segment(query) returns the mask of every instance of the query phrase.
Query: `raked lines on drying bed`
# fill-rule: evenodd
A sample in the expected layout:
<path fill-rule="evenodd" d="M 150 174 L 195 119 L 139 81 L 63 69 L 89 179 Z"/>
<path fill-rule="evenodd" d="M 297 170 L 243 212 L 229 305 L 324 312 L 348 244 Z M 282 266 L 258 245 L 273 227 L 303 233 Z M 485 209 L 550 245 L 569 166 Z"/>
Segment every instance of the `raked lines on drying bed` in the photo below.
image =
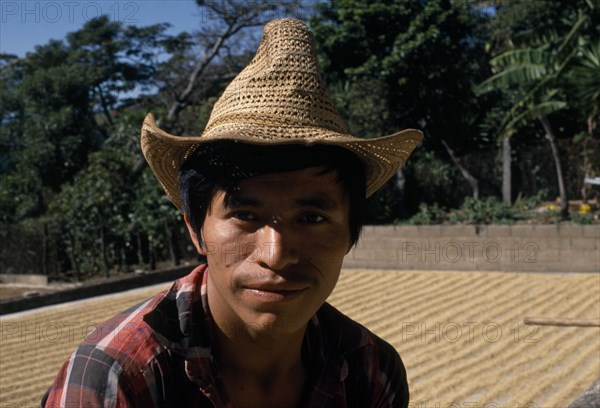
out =
<path fill-rule="evenodd" d="M 492 403 L 499 407 L 546 407 L 565 406 L 600 376 L 600 328 L 525 326 L 522 319 L 527 316 L 540 316 L 600 319 L 600 279 L 594 274 L 557 275 L 480 272 L 345 270 L 329 301 L 341 310 L 379 334 L 399 350 L 407 367 L 412 400 L 415 406 L 484 407 Z M 49 385 L 62 363 L 94 325 L 169 286 L 169 284 L 44 309 L 1 319 L 0 358 L 0 403 L 34 406 Z"/>

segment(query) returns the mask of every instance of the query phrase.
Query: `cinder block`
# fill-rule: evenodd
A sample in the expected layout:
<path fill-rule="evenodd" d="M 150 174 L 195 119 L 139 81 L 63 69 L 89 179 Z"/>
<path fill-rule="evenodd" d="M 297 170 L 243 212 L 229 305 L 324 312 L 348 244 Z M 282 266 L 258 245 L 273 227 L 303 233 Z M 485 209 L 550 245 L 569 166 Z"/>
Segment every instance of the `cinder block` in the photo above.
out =
<path fill-rule="evenodd" d="M 555 254 L 558 250 L 569 249 L 569 245 L 568 243 L 558 248 L 550 248 L 545 245 L 546 240 L 538 238 L 534 238 L 527 240 L 521 240 L 512 242 L 509 248 L 509 251 L 513 259 L 518 259 L 522 262 L 527 263 L 543 257 L 548 257 L 549 254 Z"/>
<path fill-rule="evenodd" d="M 509 225 L 488 225 L 490 226 L 486 226 L 486 236 L 490 238 L 501 237 L 510 237 L 511 235 L 511 226 Z"/>
<path fill-rule="evenodd" d="M 363 260 L 358 260 L 354 258 L 345 257 L 342 266 L 342 268 L 361 268 L 366 267 L 367 264 L 368 266 L 368 262 Z"/>
<path fill-rule="evenodd" d="M 487 270 L 546 272 L 587 272 L 600 271 L 600 238 L 596 234 L 600 227 L 571 225 L 565 228 L 554 225 L 497 225 L 481 226 L 467 225 L 445 226 L 424 226 L 398 225 L 396 226 L 367 226 L 358 244 L 345 259 L 344 265 L 362 268 L 386 268 L 425 270 Z"/>
<path fill-rule="evenodd" d="M 600 239 L 600 225 L 583 225 L 582 228 L 582 233 L 583 237 L 590 238 L 595 238 Z"/>
<path fill-rule="evenodd" d="M 588 259 L 591 266 L 591 271 L 596 272 L 600 272 L 600 250 L 592 250 L 590 251 L 583 251 L 582 256 L 583 257 L 581 258 Z"/>
<path fill-rule="evenodd" d="M 560 236 L 560 231 L 557 225 L 553 224 L 547 224 L 545 225 L 532 225 L 532 230 L 528 236 L 534 237 L 545 238 L 556 237 Z"/>
<path fill-rule="evenodd" d="M 424 270 L 423 265 L 418 263 L 412 263 L 397 261 L 399 262 L 395 263 L 397 269 L 402 270 Z"/>
<path fill-rule="evenodd" d="M 402 248 L 402 243 L 406 240 L 393 237 L 366 237 L 360 240 L 356 245 L 356 249 L 360 250 L 383 249 L 389 249 Z"/>
<path fill-rule="evenodd" d="M 358 250 L 363 249 L 369 249 L 373 248 L 373 246 L 377 244 L 377 240 L 373 237 L 364 236 L 360 238 L 360 240 L 355 244 L 357 245 L 353 248 Z"/>
<path fill-rule="evenodd" d="M 527 238 L 532 236 L 532 234 L 533 226 L 529 225 L 511 225 L 510 227 L 509 225 L 511 237 L 516 237 L 521 238 L 525 237 Z"/>
<path fill-rule="evenodd" d="M 487 225 L 476 225 L 475 228 L 475 232 L 478 237 L 486 237 L 489 226 Z"/>
<path fill-rule="evenodd" d="M 427 225 L 425 226 L 417 226 L 419 236 L 425 238 L 425 237 L 430 238 L 437 238 L 442 236 L 442 229 L 443 227 L 439 225 Z"/>
<path fill-rule="evenodd" d="M 526 272 L 566 272 L 563 264 L 554 262 L 542 262 L 534 264 L 528 264 Z"/>
<path fill-rule="evenodd" d="M 375 225 L 365 225 L 362 230 L 360 234 L 360 239 L 367 238 L 375 237 L 377 236 L 376 231 L 377 226 Z"/>
<path fill-rule="evenodd" d="M 369 267 L 372 268 L 391 269 L 402 270 L 409 269 L 404 265 L 397 261 L 382 261 Z"/>
<path fill-rule="evenodd" d="M 570 241 L 568 237 L 564 239 L 559 237 L 552 237 L 548 238 L 540 239 L 535 241 L 538 246 L 539 246 L 540 250 L 557 250 L 562 248 L 566 248 L 570 247 Z"/>
<path fill-rule="evenodd" d="M 561 249 L 551 249 L 542 247 L 536 248 L 529 246 L 527 247 L 522 247 L 519 253 L 519 262 L 524 264 L 533 263 L 562 263 L 561 254 Z M 565 252 L 570 253 L 565 247 Z"/>
<path fill-rule="evenodd" d="M 578 251 L 568 250 L 568 251 L 559 251 L 560 264 L 563 265 L 565 270 L 569 272 L 600 272 L 599 265 L 598 251 Z"/>
<path fill-rule="evenodd" d="M 476 228 L 474 225 L 450 225 L 448 226 L 442 226 L 441 231 L 441 237 L 477 237 Z"/>
<path fill-rule="evenodd" d="M 387 260 L 385 261 L 392 260 L 394 261 L 397 260 L 397 249 L 357 249 L 355 253 L 353 259 L 358 260 L 372 261 Z"/>
<path fill-rule="evenodd" d="M 401 238 L 405 238 L 409 239 L 411 238 L 420 237 L 419 233 L 421 233 L 420 229 L 416 226 L 412 225 L 397 225 L 395 229 L 395 236 Z"/>
<path fill-rule="evenodd" d="M 395 228 L 397 228 L 395 226 L 391 225 L 380 225 L 376 226 L 372 226 L 372 233 L 377 237 L 391 237 L 396 236 Z"/>
<path fill-rule="evenodd" d="M 592 238 L 570 238 L 570 248 L 577 250 L 596 250 L 600 247 L 598 245 L 600 240 Z"/>
<path fill-rule="evenodd" d="M 524 243 L 518 243 L 518 245 L 512 245 L 507 252 L 510 262 L 515 265 L 515 268 L 521 268 L 525 271 L 529 270 L 530 264 L 550 263 L 559 261 L 558 254 L 558 249 L 550 249 L 540 246 L 533 242 L 526 242 Z"/>
<path fill-rule="evenodd" d="M 543 267 L 543 272 L 563 273 L 567 273 L 570 272 L 568 266 L 566 266 L 562 263 L 558 262 L 554 262 L 550 263 L 546 263 L 542 265 Z"/>
<path fill-rule="evenodd" d="M 377 248 L 386 249 L 400 249 L 404 247 L 405 247 L 405 243 L 409 241 L 410 239 L 395 237 L 385 237 L 376 242 L 377 246 L 378 244 Z"/>
<path fill-rule="evenodd" d="M 565 237 L 573 238 L 578 237 L 583 237 L 583 229 L 581 225 L 567 224 L 560 224 L 559 227 L 559 232 L 560 236 Z"/>
<path fill-rule="evenodd" d="M 538 266 L 540 265 L 532 265 L 534 266 L 528 265 L 525 268 L 521 263 L 507 262 L 502 262 L 499 264 L 499 268 L 498 270 L 505 272 L 527 272 L 538 271 L 540 267 Z"/>
<path fill-rule="evenodd" d="M 501 263 L 499 262 L 493 262 L 495 263 L 489 262 L 482 262 L 476 264 L 476 270 L 481 271 L 500 271 L 501 269 Z"/>

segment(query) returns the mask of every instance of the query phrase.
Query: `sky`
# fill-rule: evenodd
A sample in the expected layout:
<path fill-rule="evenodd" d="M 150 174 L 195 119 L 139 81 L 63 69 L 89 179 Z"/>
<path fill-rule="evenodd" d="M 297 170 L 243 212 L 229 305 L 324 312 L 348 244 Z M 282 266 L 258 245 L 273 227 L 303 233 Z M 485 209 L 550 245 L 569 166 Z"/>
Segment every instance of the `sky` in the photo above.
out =
<path fill-rule="evenodd" d="M 166 33 L 171 34 L 198 29 L 208 16 L 203 15 L 203 10 L 198 7 L 194 0 L 98 0 L 94 1 L 80 0 L 61 0 L 57 1 L 47 0 L 30 1 L 16 0 L 0 0 L 0 52 L 12 54 L 22 57 L 29 51 L 33 51 L 35 46 L 45 44 L 51 39 L 64 39 L 68 32 L 77 31 L 88 21 L 100 15 L 107 15 L 114 21 L 119 21 L 126 25 L 146 26 L 151 24 L 169 22 L 172 26 Z"/>

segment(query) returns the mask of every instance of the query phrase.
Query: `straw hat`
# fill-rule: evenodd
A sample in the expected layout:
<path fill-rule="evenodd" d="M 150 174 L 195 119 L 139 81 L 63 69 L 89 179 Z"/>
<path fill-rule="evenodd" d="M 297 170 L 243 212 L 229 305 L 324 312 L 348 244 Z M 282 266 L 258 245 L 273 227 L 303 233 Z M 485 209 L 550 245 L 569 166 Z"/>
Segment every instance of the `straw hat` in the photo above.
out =
<path fill-rule="evenodd" d="M 320 74 L 315 48 L 313 35 L 305 24 L 298 20 L 285 18 L 272 21 L 265 25 L 262 40 L 255 56 L 246 68 L 231 82 L 215 105 L 205 130 L 200 136 L 175 136 L 167 133 L 157 127 L 152 114 L 146 115 L 141 132 L 141 145 L 144 156 L 169 197 L 178 208 L 182 208 L 179 192 L 178 174 L 181 165 L 192 153 L 207 143 L 217 140 L 231 140 L 252 144 L 270 145 L 281 144 L 301 144 L 305 145 L 322 144 L 336 145 L 351 150 L 361 159 L 365 166 L 368 198 L 396 173 L 422 138 L 422 132 L 411 129 L 373 139 L 362 139 L 350 135 L 333 102 L 328 95 Z"/>

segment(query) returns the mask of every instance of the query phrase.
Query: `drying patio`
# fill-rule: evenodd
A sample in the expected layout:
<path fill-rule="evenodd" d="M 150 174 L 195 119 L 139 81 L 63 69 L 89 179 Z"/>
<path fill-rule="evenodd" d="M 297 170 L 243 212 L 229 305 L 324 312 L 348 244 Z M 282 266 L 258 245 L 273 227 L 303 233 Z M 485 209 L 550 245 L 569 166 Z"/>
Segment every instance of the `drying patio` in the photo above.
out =
<path fill-rule="evenodd" d="M 342 272 L 339 283 L 329 301 L 345 313 L 365 325 L 395 346 L 402 356 L 408 371 L 412 407 L 512 407 L 565 407 L 600 377 L 600 327 L 530 326 L 523 323 L 526 316 L 562 318 L 600 319 L 600 275 L 593 273 L 548 274 L 499 272 L 409 271 L 347 269 Z M 141 289 L 0 317 L 0 406 L 34 407 L 63 362 L 94 324 L 169 286 L 163 284 Z"/>

